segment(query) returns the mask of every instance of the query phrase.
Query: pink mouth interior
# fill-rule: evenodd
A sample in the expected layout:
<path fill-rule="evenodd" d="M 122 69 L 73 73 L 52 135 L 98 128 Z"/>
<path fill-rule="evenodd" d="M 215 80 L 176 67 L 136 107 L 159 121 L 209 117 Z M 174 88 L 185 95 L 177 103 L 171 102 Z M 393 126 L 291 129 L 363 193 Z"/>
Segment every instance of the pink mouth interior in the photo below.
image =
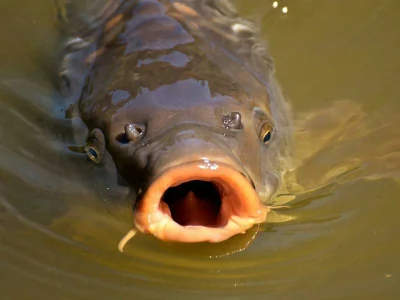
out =
<path fill-rule="evenodd" d="M 161 200 L 162 210 L 172 218 L 175 222 L 182 226 L 203 226 L 216 228 L 225 226 L 229 218 L 221 209 L 222 205 L 222 201 L 229 201 L 228 197 L 224 194 L 223 186 L 217 183 L 199 180 L 192 180 L 173 187 L 168 188 Z M 225 203 L 225 205 L 232 204 L 230 203 Z"/>
<path fill-rule="evenodd" d="M 200 242 L 204 241 L 215 242 L 221 242 L 236 234 L 243 233 L 257 223 L 263 222 L 269 209 L 262 205 L 255 190 L 248 180 L 240 173 L 225 165 L 220 165 L 215 169 L 205 168 L 199 163 L 189 163 L 166 171 L 152 183 L 137 206 L 135 212 L 135 225 L 140 231 L 150 233 L 162 240 L 182 242 Z"/>

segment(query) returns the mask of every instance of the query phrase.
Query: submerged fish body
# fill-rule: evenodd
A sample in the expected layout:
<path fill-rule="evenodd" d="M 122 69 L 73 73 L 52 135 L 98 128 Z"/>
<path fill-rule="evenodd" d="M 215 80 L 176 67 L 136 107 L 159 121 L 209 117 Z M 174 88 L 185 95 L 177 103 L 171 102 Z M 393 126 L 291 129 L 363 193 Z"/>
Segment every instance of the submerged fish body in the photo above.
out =
<path fill-rule="evenodd" d="M 220 242 L 245 231 L 257 223 L 264 222 L 269 209 L 268 205 L 279 187 L 287 153 L 290 130 L 290 119 L 288 106 L 275 80 L 272 60 L 258 35 L 256 24 L 239 17 L 230 1 L 164 1 L 142 0 L 138 1 L 108 1 L 96 16 L 75 32 L 76 36 L 68 43 L 62 71 L 63 93 L 71 102 L 76 101 L 77 111 L 89 130 L 85 151 L 93 161 L 100 162 L 106 152 L 110 153 L 120 175 L 137 195 L 134 204 L 134 225 L 139 231 L 152 234 L 162 240 L 185 242 Z"/>

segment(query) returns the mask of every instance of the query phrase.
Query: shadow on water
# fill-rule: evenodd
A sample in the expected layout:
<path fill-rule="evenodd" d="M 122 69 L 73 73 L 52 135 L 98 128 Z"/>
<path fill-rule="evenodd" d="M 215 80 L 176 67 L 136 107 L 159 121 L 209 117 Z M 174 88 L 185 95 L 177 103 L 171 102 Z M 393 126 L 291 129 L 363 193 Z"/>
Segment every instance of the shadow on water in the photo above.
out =
<path fill-rule="evenodd" d="M 293 168 L 287 172 L 281 194 L 289 197 L 277 197 L 277 206 L 295 197 L 279 214 L 287 216 L 287 222 L 275 223 L 273 214 L 270 222 L 219 245 L 182 245 L 160 242 L 150 237 L 141 235 L 130 241 L 124 253 L 118 253 L 116 246 L 131 222 L 131 207 L 126 198 L 128 191 L 117 184 L 117 178 L 109 158 L 102 167 L 91 165 L 82 154 L 70 151 L 68 147 L 78 146 L 70 121 L 64 118 L 64 111 L 54 85 L 58 58 L 55 52 L 59 38 L 54 23 L 54 11 L 48 1 L 26 2 L 22 7 L 7 0 L 0 4 L 2 20 L 7 25 L 0 29 L 2 48 L 0 52 L 0 267 L 1 274 L 0 289 L 4 299 L 165 299 L 242 299 L 266 297 L 270 299 L 353 299 L 398 298 L 400 269 L 399 214 L 400 203 L 398 182 L 400 166 L 398 79 L 400 44 L 398 33 L 400 6 L 396 1 L 339 1 L 279 1 L 277 9 L 273 7 L 273 1 L 238 1 L 242 12 L 261 20 L 277 64 L 278 76 L 294 106 L 295 122 Z M 85 128 L 77 120 L 75 125 L 81 138 L 85 137 Z M 286 5 L 287 13 L 281 11 Z"/>

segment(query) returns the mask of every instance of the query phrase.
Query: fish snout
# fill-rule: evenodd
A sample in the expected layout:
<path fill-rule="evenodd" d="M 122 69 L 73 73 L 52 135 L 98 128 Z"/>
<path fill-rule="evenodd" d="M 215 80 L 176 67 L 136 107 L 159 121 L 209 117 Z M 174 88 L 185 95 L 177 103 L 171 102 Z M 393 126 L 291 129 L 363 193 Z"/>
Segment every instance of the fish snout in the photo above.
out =
<path fill-rule="evenodd" d="M 215 142 L 210 135 L 197 135 L 190 131 L 177 133 L 175 143 L 167 145 L 160 149 L 152 159 L 152 177 L 147 189 L 143 193 L 135 208 L 134 217 L 135 226 L 142 232 L 149 233 L 162 240 L 181 242 L 221 242 L 239 233 L 243 233 L 255 224 L 265 221 L 268 208 L 262 204 L 250 178 L 235 159 L 229 148 L 224 146 L 221 140 Z"/>

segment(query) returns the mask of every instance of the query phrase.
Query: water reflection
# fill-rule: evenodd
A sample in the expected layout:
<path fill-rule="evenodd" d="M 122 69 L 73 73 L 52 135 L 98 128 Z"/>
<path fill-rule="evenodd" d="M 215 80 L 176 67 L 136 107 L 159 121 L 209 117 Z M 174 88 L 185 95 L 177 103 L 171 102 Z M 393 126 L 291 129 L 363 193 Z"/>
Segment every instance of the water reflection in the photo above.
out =
<path fill-rule="evenodd" d="M 288 8 L 287 6 L 283 6 L 281 9 L 282 13 L 284 14 L 288 13 Z M 274 1 L 272 4 L 273 9 L 274 8 L 278 8 L 278 7 L 280 3 L 278 1 Z"/>

